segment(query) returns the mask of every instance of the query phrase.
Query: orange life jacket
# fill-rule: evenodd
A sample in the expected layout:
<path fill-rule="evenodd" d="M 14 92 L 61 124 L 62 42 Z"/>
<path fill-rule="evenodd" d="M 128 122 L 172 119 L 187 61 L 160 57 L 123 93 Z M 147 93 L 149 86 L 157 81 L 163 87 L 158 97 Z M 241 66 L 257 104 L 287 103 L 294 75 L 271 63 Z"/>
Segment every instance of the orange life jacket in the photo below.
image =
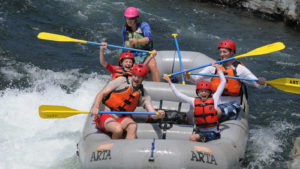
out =
<path fill-rule="evenodd" d="M 116 71 L 113 75 L 112 80 L 116 79 L 118 77 L 123 76 L 127 77 L 131 77 L 132 75 L 131 71 L 126 72 L 122 67 L 117 66 L 116 69 Z"/>
<path fill-rule="evenodd" d="M 139 91 L 144 89 L 140 89 L 136 91 L 133 91 L 133 89 L 131 85 L 121 90 L 111 92 L 103 101 L 104 104 L 114 111 L 124 111 L 133 112 L 136 108 L 138 105 L 139 99 L 141 92 L 142 91 Z"/>
<path fill-rule="evenodd" d="M 226 78 L 226 83 L 223 91 L 222 96 L 239 96 L 241 95 L 241 91 L 242 83 L 238 80 L 236 79 Z M 238 64 L 244 65 L 239 62 L 235 61 L 232 66 L 231 66 L 227 69 L 226 69 L 222 66 L 220 66 L 220 68 L 223 72 L 225 76 L 228 76 L 237 77 L 236 72 L 236 68 Z M 213 77 L 211 80 L 212 88 L 212 92 L 215 93 L 220 83 L 220 78 L 218 77 Z M 217 70 L 215 74 L 219 74 L 217 72 Z"/>
<path fill-rule="evenodd" d="M 204 103 L 199 97 L 195 97 L 195 101 L 194 102 L 195 106 L 194 111 L 194 115 L 197 127 L 202 128 L 204 128 L 218 126 L 218 120 L 217 111 L 214 107 L 214 101 L 212 98 L 208 98 Z"/>

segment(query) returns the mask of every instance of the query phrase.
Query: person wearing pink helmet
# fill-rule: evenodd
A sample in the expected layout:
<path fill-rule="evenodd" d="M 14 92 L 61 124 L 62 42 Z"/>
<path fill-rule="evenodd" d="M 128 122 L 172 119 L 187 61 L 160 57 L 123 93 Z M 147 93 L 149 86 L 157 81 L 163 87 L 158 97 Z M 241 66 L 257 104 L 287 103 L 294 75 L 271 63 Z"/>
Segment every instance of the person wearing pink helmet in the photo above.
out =
<path fill-rule="evenodd" d="M 232 76 L 249 79 L 258 79 L 258 82 L 253 82 L 247 81 L 228 78 L 222 95 L 220 98 L 220 104 L 219 106 L 222 111 L 222 117 L 220 120 L 221 122 L 227 120 L 236 119 L 241 108 L 240 105 L 241 104 L 242 86 L 246 83 L 261 89 L 266 86 L 265 78 L 258 78 L 247 68 L 240 62 L 235 60 L 231 60 L 226 62 L 223 62 L 220 68 L 226 76 Z M 230 40 L 224 40 L 219 43 L 218 47 L 219 51 L 220 59 L 223 60 L 233 57 L 236 52 L 236 45 L 234 41 Z M 187 73 L 183 75 L 189 80 L 195 83 L 202 80 L 206 79 L 206 76 L 201 76 L 195 75 L 189 76 Z M 216 70 L 213 66 L 208 66 L 200 71 L 199 73 L 206 74 L 218 74 Z M 216 77 L 211 78 L 212 87 L 212 91 L 215 92 L 220 82 L 220 78 Z"/>
<path fill-rule="evenodd" d="M 190 141 L 196 141 L 205 142 L 213 140 L 220 138 L 219 122 L 218 120 L 221 116 L 221 110 L 218 106 L 220 97 L 223 91 L 226 81 L 223 73 L 220 69 L 218 64 L 217 66 L 214 61 L 212 65 L 214 66 L 220 75 L 221 82 L 217 89 L 216 93 L 212 93 L 212 86 L 210 82 L 206 81 L 199 81 L 196 86 L 196 93 L 197 97 L 190 97 L 185 95 L 177 90 L 175 86 L 172 82 L 167 74 L 164 74 L 164 77 L 168 82 L 174 94 L 179 98 L 184 101 L 188 103 L 194 108 L 194 113 L 187 115 L 190 117 L 194 116 L 196 128 L 196 132 L 190 136 Z"/>
<path fill-rule="evenodd" d="M 104 51 L 107 47 L 107 43 L 105 42 L 101 42 L 99 58 L 100 62 L 101 65 L 109 71 L 112 75 L 112 80 L 113 80 L 118 77 L 123 76 L 131 76 L 131 70 L 135 63 L 135 56 L 129 51 L 122 53 L 119 57 L 119 64 L 118 66 L 114 66 L 107 62 L 104 56 Z M 145 60 L 145 65 L 147 65 L 149 63 L 150 59 L 154 57 L 156 54 L 157 53 L 156 50 L 152 50 L 152 54 Z"/>
<path fill-rule="evenodd" d="M 140 64 L 136 64 L 132 69 L 132 77 L 126 77 L 122 76 L 111 81 L 98 93 L 95 99 L 91 112 L 95 115 L 94 120 L 96 124 L 97 128 L 107 133 L 112 133 L 112 139 L 119 139 L 123 138 L 123 134 L 126 130 L 126 139 L 136 139 L 137 123 L 132 119 L 130 115 L 103 114 L 100 115 L 98 114 L 99 110 L 110 111 L 118 111 L 133 112 L 137 106 L 141 106 L 149 112 L 157 112 L 154 108 L 150 97 L 147 92 L 142 85 L 143 80 L 147 77 L 148 71 L 147 65 Z M 164 118 L 165 112 L 162 110 L 158 110 L 159 115 L 151 115 L 147 118 L 158 119 Z"/>
<path fill-rule="evenodd" d="M 153 50 L 153 43 L 151 35 L 151 30 L 149 24 L 146 22 L 140 22 L 138 21 L 139 15 L 137 8 L 133 7 L 129 7 L 124 11 L 125 23 L 123 27 L 122 26 L 123 45 L 124 47 L 140 49 L 149 51 Z M 160 81 L 160 75 L 155 58 L 151 58 L 149 62 L 148 66 L 152 74 L 152 80 L 155 81 Z M 151 55 L 149 53 L 139 52 L 131 52 L 135 55 L 135 59 L 136 63 L 140 63 L 145 64 L 145 59 Z"/>

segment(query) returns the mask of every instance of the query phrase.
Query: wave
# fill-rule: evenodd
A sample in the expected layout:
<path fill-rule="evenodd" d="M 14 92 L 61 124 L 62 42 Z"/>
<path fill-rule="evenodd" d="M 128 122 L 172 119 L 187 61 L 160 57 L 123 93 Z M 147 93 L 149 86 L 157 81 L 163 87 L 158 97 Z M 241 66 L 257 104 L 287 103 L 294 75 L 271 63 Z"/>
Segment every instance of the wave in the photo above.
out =
<path fill-rule="evenodd" d="M 28 85 L 22 88 L 11 87 L 1 90 L 0 101 L 0 132 L 2 133 L 0 139 L 0 155 L 2 159 L 0 163 L 0 168 L 45 168 L 45 166 L 54 166 L 64 158 L 72 158 L 76 151 L 76 144 L 79 139 L 85 118 L 84 114 L 62 119 L 41 119 L 38 114 L 38 110 L 39 106 L 44 104 L 55 105 L 62 105 L 81 110 L 89 110 L 97 93 L 109 80 L 111 76 L 103 75 L 99 75 L 96 73 L 87 74 L 81 73 L 79 69 L 73 69 L 60 72 L 56 72 L 51 70 L 46 70 L 27 64 L 17 63 L 18 70 L 12 66 L 8 66 L 0 69 L 0 73 L 4 75 L 6 80 L 15 81 L 26 78 Z"/>

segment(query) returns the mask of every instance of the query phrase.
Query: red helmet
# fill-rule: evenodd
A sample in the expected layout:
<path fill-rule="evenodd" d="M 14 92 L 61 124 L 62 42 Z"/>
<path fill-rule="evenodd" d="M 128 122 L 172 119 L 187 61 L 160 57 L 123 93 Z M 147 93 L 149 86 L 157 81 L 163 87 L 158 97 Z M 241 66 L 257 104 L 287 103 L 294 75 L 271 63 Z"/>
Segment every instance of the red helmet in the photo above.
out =
<path fill-rule="evenodd" d="M 119 65 L 121 65 L 121 63 L 123 60 L 124 59 L 132 59 L 134 65 L 135 61 L 135 58 L 133 54 L 129 52 L 131 51 L 128 51 L 128 52 L 122 53 L 119 58 Z"/>
<path fill-rule="evenodd" d="M 148 69 L 147 66 L 146 66 L 143 64 L 138 64 L 134 66 L 132 70 L 132 73 L 138 75 L 138 76 L 142 76 L 142 77 L 146 78 L 148 73 Z"/>
<path fill-rule="evenodd" d="M 196 86 L 196 91 L 200 89 L 207 89 L 211 90 L 211 83 L 207 81 L 199 81 Z"/>
<path fill-rule="evenodd" d="M 124 15 L 125 17 L 130 18 L 134 18 L 139 16 L 139 12 L 138 12 L 137 8 L 133 7 L 129 7 L 125 10 Z"/>
<path fill-rule="evenodd" d="M 227 48 L 232 50 L 232 52 L 233 50 L 235 54 L 236 50 L 236 46 L 234 41 L 230 40 L 224 40 L 222 41 L 221 41 L 218 47 L 219 48 Z"/>

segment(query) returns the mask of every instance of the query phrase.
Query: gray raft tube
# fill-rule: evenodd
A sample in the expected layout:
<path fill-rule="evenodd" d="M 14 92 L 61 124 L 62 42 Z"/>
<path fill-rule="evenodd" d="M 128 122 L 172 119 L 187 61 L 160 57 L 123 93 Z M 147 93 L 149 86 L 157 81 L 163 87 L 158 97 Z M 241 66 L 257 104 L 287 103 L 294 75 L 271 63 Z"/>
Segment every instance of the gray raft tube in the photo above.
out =
<path fill-rule="evenodd" d="M 143 84 L 145 90 L 150 96 L 152 100 L 152 103 L 155 109 L 162 109 L 166 111 L 176 112 L 180 112 L 185 114 L 189 112 L 193 111 L 193 107 L 179 99 L 172 91 L 168 83 L 160 83 L 149 81 L 144 81 Z M 179 91 L 188 96 L 192 97 L 196 97 L 195 89 L 195 85 L 190 85 L 174 84 Z M 146 116 L 140 115 L 133 115 L 134 118 L 139 122 L 143 122 Z M 141 107 L 137 107 L 136 111 L 141 112 L 146 111 Z M 189 118 L 188 124 L 193 124 L 193 119 Z"/>
<path fill-rule="evenodd" d="M 178 54 L 176 51 L 158 51 L 156 56 L 155 57 L 157 64 L 161 77 L 162 77 L 164 73 L 169 74 L 182 71 L 180 69 L 180 64 Z M 181 57 L 183 68 L 184 70 L 188 69 L 207 64 L 212 63 L 213 59 L 199 52 L 185 51 L 181 51 Z M 175 76 L 179 82 L 180 83 L 182 79 L 180 75 Z M 192 71 L 193 72 L 198 73 L 201 69 L 200 69 Z M 147 80 L 151 80 L 150 75 Z M 166 82 L 163 80 L 162 78 L 162 82 Z M 209 80 L 209 77 L 206 78 Z"/>

